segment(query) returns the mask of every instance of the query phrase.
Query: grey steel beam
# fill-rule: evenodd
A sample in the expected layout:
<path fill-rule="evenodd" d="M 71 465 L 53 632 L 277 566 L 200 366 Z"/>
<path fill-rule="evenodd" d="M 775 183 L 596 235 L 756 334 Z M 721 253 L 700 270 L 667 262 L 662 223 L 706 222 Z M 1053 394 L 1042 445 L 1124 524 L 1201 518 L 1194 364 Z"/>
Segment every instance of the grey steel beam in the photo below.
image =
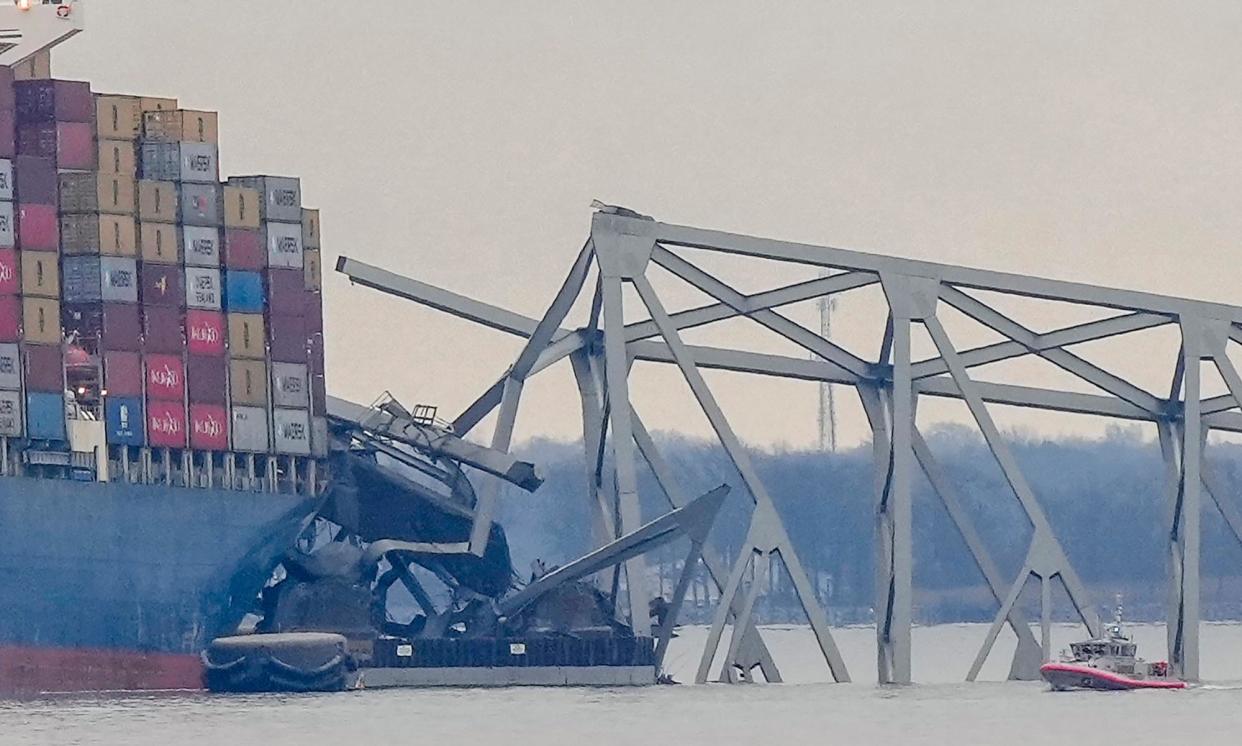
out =
<path fill-rule="evenodd" d="M 1065 554 L 1035 496 L 992 419 L 942 325 L 933 315 L 923 321 L 938 351 L 949 365 L 951 374 L 959 386 L 968 407 L 1005 478 L 1033 526 L 1033 531 L 1024 567 L 1026 573 L 1015 581 L 1014 601 L 1028 575 L 1035 575 L 1045 581 L 1059 576 L 1084 624 L 1093 635 L 1098 634 L 1098 621 L 1090 609 L 1085 589 Z M 996 637 L 990 634 L 970 675 L 977 675 L 979 666 L 986 657 Z M 1010 610 L 1003 606 L 993 625 L 994 629 L 1003 624 Z M 1046 660 L 1050 651 L 1044 649 L 1043 654 Z"/>
<path fill-rule="evenodd" d="M 476 507 L 469 542 L 470 552 L 480 557 L 484 555 L 490 536 L 493 518 L 501 487 L 501 481 L 495 477 L 487 477 L 477 493 Z M 499 413 L 490 448 L 503 452 L 509 452 L 523 385 L 522 381 L 513 377 L 505 379 Z"/>
<path fill-rule="evenodd" d="M 765 555 L 778 552 L 815 634 L 824 657 L 836 681 L 848 681 L 848 673 L 830 632 L 827 618 L 817 601 L 813 588 L 790 541 L 769 494 L 754 470 L 749 458 L 710 391 L 653 289 L 643 275 L 636 275 L 632 282 L 660 331 L 686 381 L 738 473 L 756 503 L 748 539 L 751 549 Z M 721 597 L 721 605 L 731 604 L 733 595 Z M 715 647 L 703 655 L 709 664 Z M 722 624 L 729 609 L 725 609 L 725 616 L 717 615 Z M 736 583 L 731 594 L 736 594 Z"/>
<path fill-rule="evenodd" d="M 629 365 L 623 335 L 622 279 L 605 274 L 602 281 L 603 317 L 605 329 L 605 382 L 610 413 L 609 419 L 614 457 L 614 467 L 623 531 L 630 530 L 641 523 L 635 466 L 628 379 Z M 640 556 L 626 563 L 626 586 L 630 609 L 631 625 L 636 635 L 645 636 L 650 634 L 648 607 L 650 596 L 647 591 L 646 564 Z"/>
<path fill-rule="evenodd" d="M 652 254 L 652 261 L 691 285 L 779 335 L 815 354 L 825 361 L 836 365 L 857 377 L 865 378 L 870 376 L 870 364 L 811 331 L 770 309 L 748 309 L 745 296 L 729 286 L 664 248 L 657 245 Z"/>
<path fill-rule="evenodd" d="M 1172 517 L 1170 540 L 1172 599 L 1169 631 L 1170 639 L 1169 661 L 1174 670 L 1184 679 L 1193 681 L 1199 678 L 1200 564 L 1200 501 L 1202 452 L 1201 383 L 1201 364 L 1203 359 L 1211 359 L 1216 351 L 1224 354 L 1224 331 L 1219 322 L 1185 315 L 1181 317 L 1184 401 L 1180 436 L 1180 470 L 1179 489 Z M 1221 337 L 1213 339 L 1215 330 L 1221 332 Z"/>
<path fill-rule="evenodd" d="M 762 238 L 656 222 L 654 226 L 655 239 L 661 243 L 730 254 L 735 254 L 851 271 L 882 272 L 923 277 L 937 277 L 948 284 L 1030 297 L 1133 311 L 1145 311 L 1174 315 L 1186 314 L 1242 322 L 1242 309 L 1234 306 L 1136 291 L 900 258 L 843 249 Z"/>
<path fill-rule="evenodd" d="M 1130 403 L 1154 413 L 1164 412 L 1163 402 L 1151 394 L 1061 348 L 1040 349 L 1038 345 L 1038 335 L 970 296 L 954 288 L 944 287 L 941 296 L 943 300 L 974 319 L 1026 347 L 1031 351 L 1087 382 Z"/>
<path fill-rule="evenodd" d="M 1126 334 L 1172 323 L 1173 319 L 1162 315 L 1146 313 L 1130 313 L 1102 320 L 1085 323 L 1040 334 L 1032 334 L 1025 345 L 1013 339 L 958 352 L 964 365 L 969 368 L 1063 347 Z M 948 372 L 948 368 L 941 358 L 930 358 L 914 363 L 914 378 L 919 379 Z"/>
<path fill-rule="evenodd" d="M 681 537 L 688 537 L 693 544 L 701 545 L 717 515 L 730 488 L 726 485 L 722 485 L 692 500 L 684 507 L 672 511 L 573 561 L 542 576 L 518 592 L 497 602 L 496 609 L 499 616 L 512 616 L 555 588 L 577 580 L 651 551 Z"/>

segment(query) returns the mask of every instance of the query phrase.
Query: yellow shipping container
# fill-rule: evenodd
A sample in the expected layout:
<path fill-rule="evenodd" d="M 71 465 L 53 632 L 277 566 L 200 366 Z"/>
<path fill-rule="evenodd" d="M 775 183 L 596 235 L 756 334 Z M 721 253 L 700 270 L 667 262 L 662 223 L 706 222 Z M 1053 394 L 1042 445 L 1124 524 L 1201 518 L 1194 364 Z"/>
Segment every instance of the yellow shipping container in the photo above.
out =
<path fill-rule="evenodd" d="M 310 250 L 304 252 L 304 270 L 305 286 L 307 290 L 322 290 L 321 250 Z"/>
<path fill-rule="evenodd" d="M 148 180 L 139 180 L 138 185 L 138 211 L 139 219 L 144 222 L 153 222 L 176 223 L 178 216 L 178 205 L 177 186 L 175 182 Z"/>
<path fill-rule="evenodd" d="M 136 147 L 134 142 L 121 140 L 108 140 L 100 139 L 99 144 L 99 152 L 98 165 L 100 173 L 122 175 L 136 178 L 138 172 Z"/>
<path fill-rule="evenodd" d="M 230 362 L 230 392 L 232 406 L 266 406 L 268 397 L 268 372 L 266 362 L 262 360 L 234 359 Z"/>
<path fill-rule="evenodd" d="M 175 264 L 180 262 L 180 232 L 175 224 L 168 223 L 142 222 L 140 228 L 141 257 L 144 262 Z"/>
<path fill-rule="evenodd" d="M 40 344 L 61 344 L 62 337 L 59 300 L 50 298 L 27 297 L 23 299 L 23 339 L 28 342 Z"/>
<path fill-rule="evenodd" d="M 224 206 L 224 219 L 226 228 L 240 228 L 257 229 L 261 227 L 260 219 L 261 193 L 255 189 L 225 185 L 222 190 Z"/>
<path fill-rule="evenodd" d="M 214 143 L 218 142 L 218 115 L 215 111 L 179 110 L 148 111 L 144 113 L 144 134 L 147 139 L 164 141 Z"/>
<path fill-rule="evenodd" d="M 59 267 L 60 255 L 56 252 L 30 251 L 22 251 L 21 256 L 22 294 L 26 296 L 34 296 L 58 298 L 60 294 Z"/>
<path fill-rule="evenodd" d="M 103 94 L 95 94 L 96 110 L 96 129 L 99 140 L 119 140 L 134 141 L 142 134 L 142 113 L 140 99 L 134 96 Z"/>
<path fill-rule="evenodd" d="M 320 217 L 319 210 L 302 208 L 302 225 L 303 245 L 305 249 L 320 249 Z"/>
<path fill-rule="evenodd" d="M 263 314 L 228 313 L 229 337 L 229 353 L 234 358 L 254 358 L 263 359 L 266 353 L 265 344 L 265 330 Z"/>

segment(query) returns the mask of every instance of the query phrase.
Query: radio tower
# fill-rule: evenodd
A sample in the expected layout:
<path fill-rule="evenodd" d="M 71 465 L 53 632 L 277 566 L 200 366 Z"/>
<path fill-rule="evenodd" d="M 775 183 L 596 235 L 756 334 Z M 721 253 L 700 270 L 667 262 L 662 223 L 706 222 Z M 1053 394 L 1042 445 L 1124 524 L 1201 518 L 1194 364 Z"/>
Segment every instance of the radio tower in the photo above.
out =
<path fill-rule="evenodd" d="M 836 430 L 837 424 L 833 386 L 827 382 L 820 382 L 819 387 L 818 418 L 818 446 L 821 451 L 835 452 L 837 448 L 837 437 Z M 827 340 L 831 340 L 831 317 L 836 305 L 836 299 L 830 295 L 818 301 L 820 316 L 820 335 Z"/>

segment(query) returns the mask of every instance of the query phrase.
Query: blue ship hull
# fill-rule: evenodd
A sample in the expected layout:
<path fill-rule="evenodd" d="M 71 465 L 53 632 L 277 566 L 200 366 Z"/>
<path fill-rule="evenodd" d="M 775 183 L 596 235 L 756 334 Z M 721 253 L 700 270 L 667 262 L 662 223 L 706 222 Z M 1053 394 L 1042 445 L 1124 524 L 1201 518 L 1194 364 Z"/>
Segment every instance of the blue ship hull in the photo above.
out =
<path fill-rule="evenodd" d="M 179 688 L 199 686 L 198 654 L 213 638 L 234 632 L 278 561 L 313 516 L 321 501 L 307 496 L 21 478 L 0 478 L 0 694 L 39 691 L 76 691 L 105 688 Z"/>

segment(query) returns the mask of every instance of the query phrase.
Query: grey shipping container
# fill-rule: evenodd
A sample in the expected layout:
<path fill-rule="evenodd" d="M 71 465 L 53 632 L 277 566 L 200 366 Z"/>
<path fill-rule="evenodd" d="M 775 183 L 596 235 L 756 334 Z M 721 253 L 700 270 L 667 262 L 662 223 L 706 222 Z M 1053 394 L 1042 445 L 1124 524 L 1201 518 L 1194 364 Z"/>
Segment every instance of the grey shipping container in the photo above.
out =
<path fill-rule="evenodd" d="M 15 246 L 16 232 L 15 234 L 14 202 L 0 202 L 0 248 L 11 248 Z"/>
<path fill-rule="evenodd" d="M 258 189 L 262 196 L 260 204 L 260 211 L 262 219 L 302 223 L 300 183 L 298 178 L 273 176 L 247 176 L 230 178 L 228 184 Z"/>
<path fill-rule="evenodd" d="M 15 343 L 0 344 L 0 389 L 17 391 L 21 389 L 21 364 L 19 346 Z"/>
<path fill-rule="evenodd" d="M 9 201 L 13 201 L 15 196 L 14 183 L 13 164 L 12 159 L 0 159 L 0 200 Z"/>
<path fill-rule="evenodd" d="M 138 299 L 138 287 L 137 264 L 133 258 L 88 256 L 65 257 L 62 263 L 62 284 L 64 301 L 71 303 L 92 302 L 96 301 L 136 303 Z"/>
<path fill-rule="evenodd" d="M 286 409 L 278 408 L 273 410 L 273 421 L 274 451 L 281 454 L 309 456 L 310 452 L 311 431 L 309 410 L 299 409 Z"/>
<path fill-rule="evenodd" d="M 150 180 L 208 183 L 219 182 L 218 146 L 210 143 L 148 142 L 142 144 L 141 153 L 143 178 Z"/>
<path fill-rule="evenodd" d="M 220 215 L 219 193 L 220 189 L 217 184 L 183 183 L 180 187 L 179 199 L 180 203 L 180 222 L 185 225 L 198 226 L 219 226 L 221 222 Z"/>
<path fill-rule="evenodd" d="M 313 417 L 312 424 L 311 455 L 320 458 L 327 457 L 329 449 L 329 432 L 326 417 Z"/>
<path fill-rule="evenodd" d="M 185 226 L 183 230 L 183 248 L 184 264 L 191 266 L 219 267 L 221 260 L 221 234 L 217 228 L 201 226 Z"/>
<path fill-rule="evenodd" d="M 189 308 L 194 309 L 221 310 L 222 292 L 220 271 L 214 268 L 192 267 L 187 267 L 185 271 L 186 291 L 186 303 Z"/>
<path fill-rule="evenodd" d="M 309 408 L 309 373 L 307 364 L 275 362 L 272 365 L 272 391 L 273 403 L 278 407 Z"/>
<path fill-rule="evenodd" d="M 17 391 L 0 391 L 0 436 L 11 437 L 20 437 L 24 435 L 23 408 L 23 395 Z"/>
<path fill-rule="evenodd" d="M 239 407 L 232 407 L 232 419 L 230 431 L 232 442 L 233 451 L 263 453 L 269 451 L 269 427 L 267 410 L 260 407 Z"/>
<path fill-rule="evenodd" d="M 302 243 L 302 228 L 300 223 L 288 223 L 268 221 L 263 224 L 266 242 L 269 267 L 282 268 L 303 269 L 304 253 Z"/>

